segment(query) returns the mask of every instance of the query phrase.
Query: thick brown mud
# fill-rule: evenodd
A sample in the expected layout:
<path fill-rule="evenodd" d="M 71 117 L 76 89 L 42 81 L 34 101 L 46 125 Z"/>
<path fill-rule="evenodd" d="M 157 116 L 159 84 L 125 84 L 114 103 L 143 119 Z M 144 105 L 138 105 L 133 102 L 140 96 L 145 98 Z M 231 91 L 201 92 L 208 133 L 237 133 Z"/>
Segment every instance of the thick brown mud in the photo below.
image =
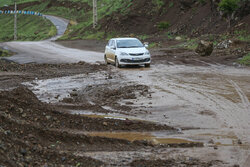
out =
<path fill-rule="evenodd" d="M 231 166 L 238 165 L 243 166 L 248 164 L 250 152 L 249 109 L 250 90 L 249 86 L 250 78 L 249 68 L 243 68 L 214 64 L 209 62 L 197 61 L 201 64 L 184 65 L 165 62 L 165 57 L 158 57 L 154 62 L 151 68 L 135 67 L 125 67 L 120 69 L 110 66 L 83 63 L 50 65 L 46 64 L 32 64 L 20 65 L 13 63 L 1 61 L 0 84 L 0 111 L 1 115 L 0 136 L 0 154 L 5 158 L 0 158 L 0 164 L 11 166 L 31 165 L 32 166 L 41 165 L 102 166 L 168 166 L 175 166 L 180 164 L 188 166 Z M 9 158 L 13 155 L 14 159 Z"/>

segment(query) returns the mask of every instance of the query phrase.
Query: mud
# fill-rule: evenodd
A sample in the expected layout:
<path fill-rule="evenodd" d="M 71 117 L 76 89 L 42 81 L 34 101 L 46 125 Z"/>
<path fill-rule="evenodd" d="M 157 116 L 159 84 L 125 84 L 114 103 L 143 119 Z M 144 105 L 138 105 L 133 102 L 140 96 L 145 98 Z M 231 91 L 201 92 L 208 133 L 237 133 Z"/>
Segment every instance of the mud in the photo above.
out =
<path fill-rule="evenodd" d="M 37 166 L 47 165 L 86 166 L 168 166 L 176 166 L 180 165 L 187 166 L 231 166 L 248 164 L 250 144 L 249 119 L 249 105 L 250 93 L 249 89 L 250 75 L 249 68 L 221 65 L 219 61 L 215 63 L 201 60 L 195 61 L 197 57 L 189 57 L 190 62 L 178 62 L 186 55 L 194 53 L 190 50 L 182 49 L 160 49 L 154 51 L 152 68 L 134 67 L 126 67 L 119 69 L 101 64 L 89 64 L 84 62 L 69 64 L 27 64 L 21 65 L 0 60 L 0 118 L 1 123 L 0 128 L 0 164 L 7 166 L 20 166 L 24 165 Z M 171 61 L 173 57 L 160 56 L 163 52 L 177 56 L 177 61 Z M 233 58 L 227 63 L 232 64 Z"/>

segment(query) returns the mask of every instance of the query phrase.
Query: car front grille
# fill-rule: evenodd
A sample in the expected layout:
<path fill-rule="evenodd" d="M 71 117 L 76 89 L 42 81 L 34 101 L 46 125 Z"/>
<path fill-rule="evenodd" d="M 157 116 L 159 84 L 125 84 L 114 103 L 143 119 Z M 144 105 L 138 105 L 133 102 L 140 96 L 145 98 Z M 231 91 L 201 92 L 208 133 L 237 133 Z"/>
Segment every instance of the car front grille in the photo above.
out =
<path fill-rule="evenodd" d="M 147 58 L 138 60 L 125 59 L 121 59 L 120 61 L 126 63 L 138 63 L 149 62 L 150 60 L 150 58 Z"/>
<path fill-rule="evenodd" d="M 130 56 L 140 56 L 144 55 L 144 53 L 129 53 Z"/>

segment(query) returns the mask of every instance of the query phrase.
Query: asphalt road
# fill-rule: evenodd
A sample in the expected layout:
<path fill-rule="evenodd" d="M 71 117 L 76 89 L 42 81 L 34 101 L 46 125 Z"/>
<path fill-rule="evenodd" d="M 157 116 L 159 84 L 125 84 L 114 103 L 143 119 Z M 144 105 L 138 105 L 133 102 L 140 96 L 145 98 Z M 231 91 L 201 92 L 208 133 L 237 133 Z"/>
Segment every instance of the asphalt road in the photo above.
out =
<path fill-rule="evenodd" d="M 68 21 L 64 19 L 58 17 L 52 16 L 44 16 L 48 19 L 57 27 L 58 32 L 56 36 L 50 39 L 44 41 L 34 42 L 9 42 L 1 43 L 0 46 L 1 46 L 14 52 L 18 54 L 4 59 L 12 61 L 22 64 L 33 63 L 43 64 L 42 63 L 54 64 L 65 63 L 76 63 L 80 61 L 84 61 L 90 63 L 95 63 L 103 61 L 103 53 L 90 51 L 85 51 L 76 49 L 68 48 L 58 44 L 54 43 L 53 41 L 62 36 L 66 30 L 68 25 Z"/>

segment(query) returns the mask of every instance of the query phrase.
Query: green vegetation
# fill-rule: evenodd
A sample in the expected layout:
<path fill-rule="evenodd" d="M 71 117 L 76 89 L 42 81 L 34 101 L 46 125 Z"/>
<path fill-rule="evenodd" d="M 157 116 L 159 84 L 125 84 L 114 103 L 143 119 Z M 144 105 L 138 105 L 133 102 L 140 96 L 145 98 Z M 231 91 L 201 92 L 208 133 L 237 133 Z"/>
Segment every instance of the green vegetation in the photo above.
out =
<path fill-rule="evenodd" d="M 158 29 L 162 30 L 166 30 L 170 27 L 170 23 L 166 21 L 164 22 L 159 22 L 157 25 Z"/>
<path fill-rule="evenodd" d="M 239 8 L 239 4 L 240 0 L 221 0 L 221 3 L 220 1 L 219 6 L 220 10 L 226 13 L 228 22 L 228 26 L 230 29 L 231 25 L 231 20 L 233 17 L 233 13 Z"/>
<path fill-rule="evenodd" d="M 242 58 L 242 59 L 238 61 L 240 64 L 250 66 L 250 53 L 247 54 L 247 55 Z"/>
<path fill-rule="evenodd" d="M 56 35 L 56 27 L 49 21 L 40 17 L 28 15 L 18 15 L 18 22 L 17 26 L 18 30 L 18 40 L 28 41 L 33 40 L 43 40 L 51 37 L 55 35 Z M 9 41 L 13 40 L 14 24 L 14 22 L 13 15 L 0 15 L 0 30 L 1 28 L 0 35 L 0 41 Z"/>
<path fill-rule="evenodd" d="M 206 3 L 206 0 L 198 0 L 199 3 L 203 5 Z"/>
<path fill-rule="evenodd" d="M 219 4 L 220 10 L 221 10 L 227 13 L 228 14 L 232 14 L 237 8 L 238 10 L 240 0 L 221 0 L 221 2 Z"/>
<path fill-rule="evenodd" d="M 14 1 L 12 0 L 1 0 L 0 3 L 0 7 L 5 5 L 9 5 L 13 4 Z M 16 0 L 17 4 L 22 3 L 24 3 L 33 1 L 35 0 Z"/>
<path fill-rule="evenodd" d="M 174 2 L 172 1 L 170 2 L 169 3 L 169 8 L 172 8 L 174 6 Z"/>
<path fill-rule="evenodd" d="M 250 34 L 245 30 L 238 30 L 240 31 L 235 31 L 234 34 L 235 34 L 237 39 L 242 41 L 249 42 L 250 42 Z"/>
<path fill-rule="evenodd" d="M 163 0 L 156 0 L 152 1 L 152 2 L 156 8 L 156 10 L 157 10 L 161 9 L 162 5 L 163 7 L 165 3 Z"/>
<path fill-rule="evenodd" d="M 1 49 L 0 47 L 0 57 L 7 57 L 12 55 L 12 53 L 7 50 Z"/>
<path fill-rule="evenodd" d="M 150 43 L 148 48 L 151 49 L 149 48 L 153 48 L 157 46 L 157 43 L 153 42 L 151 43 Z"/>
<path fill-rule="evenodd" d="M 75 23 L 76 24 L 70 24 L 67 31 L 64 36 L 59 39 L 63 39 L 61 40 L 70 39 L 84 39 L 89 38 L 87 39 L 98 37 L 99 40 L 100 36 L 102 38 L 113 36 L 116 32 L 113 32 L 109 34 L 105 34 L 101 32 L 100 27 L 97 27 L 95 31 L 92 28 L 92 0 L 71 0 L 71 2 L 78 2 L 85 3 L 82 7 L 78 8 L 73 5 L 72 7 L 66 6 L 58 6 L 54 5 L 48 8 L 47 6 L 49 5 L 50 1 L 45 1 L 42 3 L 38 5 L 34 5 L 25 9 L 26 10 L 31 10 L 40 12 L 46 14 L 60 16 L 64 18 L 68 19 Z M 133 4 L 133 0 L 126 0 L 128 1 L 120 0 L 101 0 L 103 1 L 98 1 L 98 20 L 100 20 L 104 17 L 107 16 L 111 16 L 112 13 L 116 12 L 125 15 L 129 12 L 129 6 L 130 8 Z M 63 2 L 64 1 L 58 0 L 59 1 Z"/>

